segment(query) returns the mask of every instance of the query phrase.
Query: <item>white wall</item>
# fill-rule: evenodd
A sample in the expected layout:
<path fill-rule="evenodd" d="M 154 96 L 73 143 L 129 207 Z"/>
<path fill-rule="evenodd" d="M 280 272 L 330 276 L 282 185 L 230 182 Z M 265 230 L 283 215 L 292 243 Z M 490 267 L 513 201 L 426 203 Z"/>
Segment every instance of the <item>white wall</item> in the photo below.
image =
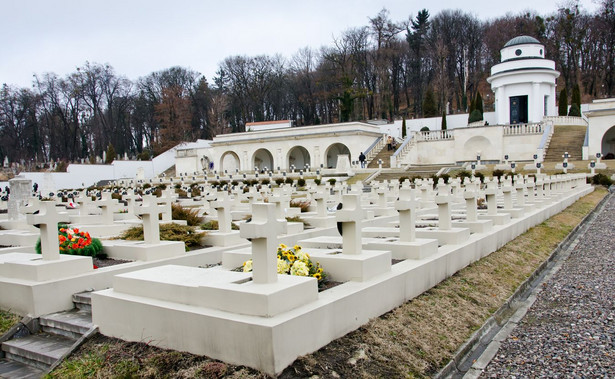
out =
<path fill-rule="evenodd" d="M 420 129 L 426 126 L 431 130 L 441 130 L 442 117 L 431 117 L 433 118 L 406 119 L 406 128 L 408 135 L 414 131 L 420 131 Z M 466 127 L 468 123 L 469 114 L 462 114 L 446 115 L 447 125 L 447 129 L 452 129 Z M 380 130 L 382 134 L 393 135 L 391 136 L 401 138 L 401 127 L 404 120 L 396 120 L 391 124 L 380 125 Z M 496 125 L 496 117 L 495 112 L 485 112 L 483 115 L 485 121 L 492 125 Z"/>

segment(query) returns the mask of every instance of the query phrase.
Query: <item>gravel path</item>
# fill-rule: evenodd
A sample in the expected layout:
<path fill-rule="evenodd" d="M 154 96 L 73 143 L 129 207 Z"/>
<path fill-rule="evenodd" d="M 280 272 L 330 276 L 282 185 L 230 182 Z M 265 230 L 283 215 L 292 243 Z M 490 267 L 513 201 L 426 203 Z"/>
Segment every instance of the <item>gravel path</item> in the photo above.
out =
<path fill-rule="evenodd" d="M 481 378 L 520 378 L 533 377 L 564 378 L 615 377 L 615 194 L 610 197 L 589 228 L 580 238 L 569 257 L 538 294 L 536 300 L 523 319 L 502 344 L 496 355 L 481 375 Z"/>

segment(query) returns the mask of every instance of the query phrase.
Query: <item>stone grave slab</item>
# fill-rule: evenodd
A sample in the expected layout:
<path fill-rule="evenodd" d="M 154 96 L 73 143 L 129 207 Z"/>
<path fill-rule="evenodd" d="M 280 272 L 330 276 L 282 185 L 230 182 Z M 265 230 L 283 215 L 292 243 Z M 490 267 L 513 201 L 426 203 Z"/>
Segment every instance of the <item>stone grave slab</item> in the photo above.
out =
<path fill-rule="evenodd" d="M 174 265 L 167 265 L 118 275 L 114 279 L 113 286 L 114 290 L 122 293 L 154 299 L 220 310 L 233 313 L 265 317 L 270 317 L 293 309 L 317 299 L 318 295 L 317 282 L 314 278 L 286 275 L 278 275 L 276 283 L 255 284 L 252 278 L 252 273 L 236 272 L 221 270 L 215 268 L 207 269 Z"/>
<path fill-rule="evenodd" d="M 0 254 L 0 277 L 36 282 L 42 282 L 87 274 L 93 271 L 92 259 L 89 257 L 66 255 L 60 255 L 60 258 L 55 260 L 44 260 L 42 256 L 38 254 L 24 253 L 7 253 L 5 254 Z"/>

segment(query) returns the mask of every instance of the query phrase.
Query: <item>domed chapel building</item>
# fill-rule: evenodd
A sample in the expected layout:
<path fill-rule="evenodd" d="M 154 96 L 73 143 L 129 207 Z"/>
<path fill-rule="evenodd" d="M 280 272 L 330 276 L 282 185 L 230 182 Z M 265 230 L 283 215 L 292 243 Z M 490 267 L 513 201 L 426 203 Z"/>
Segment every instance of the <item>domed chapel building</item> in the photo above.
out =
<path fill-rule="evenodd" d="M 555 68 L 555 62 L 545 58 L 545 50 L 543 45 L 535 38 L 528 36 L 518 36 L 507 42 L 501 50 L 501 62 L 491 68 L 491 75 L 487 80 L 495 94 L 495 104 L 497 124 L 537 123 L 542 121 L 545 116 L 557 116 L 556 101 L 556 81 L 560 74 Z"/>

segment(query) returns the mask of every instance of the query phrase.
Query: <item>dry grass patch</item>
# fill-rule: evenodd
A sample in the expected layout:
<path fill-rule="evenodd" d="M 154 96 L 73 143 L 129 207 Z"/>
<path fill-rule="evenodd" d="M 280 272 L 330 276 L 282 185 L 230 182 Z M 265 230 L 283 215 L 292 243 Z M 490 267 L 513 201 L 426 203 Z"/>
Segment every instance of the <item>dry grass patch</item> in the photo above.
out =
<path fill-rule="evenodd" d="M 596 190 L 559 214 L 528 231 L 489 256 L 467 267 L 423 294 L 311 354 L 299 358 L 281 374 L 280 378 L 310 377 L 315 375 L 322 378 L 338 377 L 349 378 L 419 378 L 431 376 L 447 363 L 455 352 L 512 294 L 515 290 L 550 254 L 557 245 L 607 193 L 603 188 L 596 186 Z M 85 344 L 76 355 L 65 362 L 53 373 L 53 377 L 116 377 L 120 376 L 175 377 L 186 377 L 265 378 L 263 374 L 247 368 L 225 364 L 203 357 L 157 349 L 146 344 L 133 344 L 100 336 Z M 70 371 L 86 367 L 100 367 L 86 375 L 83 371 Z M 107 350 L 96 354 L 96 346 L 107 344 Z M 78 363 L 89 356 L 94 363 Z"/>
<path fill-rule="evenodd" d="M 0 310 L 0 336 L 6 332 L 20 321 L 21 318 L 17 315 L 8 311 L 6 311 Z"/>

